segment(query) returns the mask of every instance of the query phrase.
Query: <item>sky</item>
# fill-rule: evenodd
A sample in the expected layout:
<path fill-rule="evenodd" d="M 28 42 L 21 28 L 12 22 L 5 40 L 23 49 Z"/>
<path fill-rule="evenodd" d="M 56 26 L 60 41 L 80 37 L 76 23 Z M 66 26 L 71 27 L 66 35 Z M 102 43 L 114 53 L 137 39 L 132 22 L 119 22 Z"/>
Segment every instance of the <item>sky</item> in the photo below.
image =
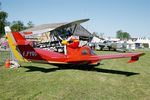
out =
<path fill-rule="evenodd" d="M 108 36 L 115 37 L 116 35 L 116 31 L 121 30 L 130 33 L 131 37 L 150 37 L 150 0 L 0 0 L 1 4 L 1 9 L 9 14 L 8 15 L 7 21 L 11 22 L 15 20 L 15 21 L 19 20 L 23 22 L 25 24 L 30 21 L 32 21 L 34 25 L 38 25 L 42 24 L 51 23 L 68 22 L 76 20 L 88 18 L 90 19 L 89 21 L 82 24 L 84 27 L 92 33 L 95 32 L 100 33 L 104 33 L 104 36 Z"/>

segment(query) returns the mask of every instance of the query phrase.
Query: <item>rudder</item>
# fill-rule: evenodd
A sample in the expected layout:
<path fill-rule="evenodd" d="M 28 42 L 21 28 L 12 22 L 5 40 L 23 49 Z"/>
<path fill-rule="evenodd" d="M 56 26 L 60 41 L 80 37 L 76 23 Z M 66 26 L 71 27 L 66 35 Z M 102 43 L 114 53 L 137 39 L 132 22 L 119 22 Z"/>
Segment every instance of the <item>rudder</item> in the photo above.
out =
<path fill-rule="evenodd" d="M 21 61 L 25 61 L 25 59 L 23 59 L 23 58 L 16 46 L 17 40 L 18 37 L 18 40 L 23 40 L 23 41 L 26 39 L 17 34 L 17 31 L 16 34 L 11 32 L 11 30 L 9 26 L 6 26 L 5 29 L 5 31 L 7 39 L 11 52 L 14 57 L 13 60 L 15 59 L 16 60 Z M 18 35 L 18 36 L 17 37 L 17 35 Z"/>

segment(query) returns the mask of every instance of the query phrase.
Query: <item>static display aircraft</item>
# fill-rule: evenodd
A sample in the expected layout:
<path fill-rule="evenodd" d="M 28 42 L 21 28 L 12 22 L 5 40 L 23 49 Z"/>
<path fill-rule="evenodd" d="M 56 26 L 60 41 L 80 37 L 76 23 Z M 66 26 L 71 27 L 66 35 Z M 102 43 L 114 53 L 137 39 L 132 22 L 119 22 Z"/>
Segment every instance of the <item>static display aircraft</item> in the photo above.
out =
<path fill-rule="evenodd" d="M 6 34 L 9 45 L 14 58 L 15 58 L 16 61 L 35 62 L 49 63 L 60 64 L 97 64 L 102 60 L 108 59 L 127 58 L 132 58 L 128 61 L 129 63 L 133 62 L 138 61 L 140 56 L 144 55 L 144 53 L 127 53 L 119 54 L 101 55 L 96 55 L 92 49 L 90 47 L 86 46 L 79 46 L 80 41 L 78 40 L 80 39 L 71 39 L 71 36 L 69 36 L 69 38 L 64 40 L 64 39 L 59 36 L 59 35 L 55 33 L 55 34 L 59 41 L 60 40 L 59 45 L 63 48 L 62 52 L 60 52 L 49 49 L 51 47 L 47 47 L 47 49 L 44 48 L 37 48 L 34 43 L 35 42 L 29 41 L 28 41 L 18 32 L 11 32 L 10 28 L 7 26 L 6 25 L 5 30 Z M 58 29 L 64 28 L 74 24 L 79 24 L 82 22 L 87 21 L 85 20 L 79 20 L 81 21 L 76 21 L 68 24 L 61 27 L 57 28 Z"/>

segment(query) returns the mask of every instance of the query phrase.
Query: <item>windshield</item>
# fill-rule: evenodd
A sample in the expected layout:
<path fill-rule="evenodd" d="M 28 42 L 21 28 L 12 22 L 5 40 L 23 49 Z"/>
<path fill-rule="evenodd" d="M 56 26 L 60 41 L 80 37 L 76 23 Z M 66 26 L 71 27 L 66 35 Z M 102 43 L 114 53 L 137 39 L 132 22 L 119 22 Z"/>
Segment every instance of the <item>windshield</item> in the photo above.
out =
<path fill-rule="evenodd" d="M 92 55 L 96 55 L 96 53 L 92 50 L 90 50 L 90 54 Z"/>

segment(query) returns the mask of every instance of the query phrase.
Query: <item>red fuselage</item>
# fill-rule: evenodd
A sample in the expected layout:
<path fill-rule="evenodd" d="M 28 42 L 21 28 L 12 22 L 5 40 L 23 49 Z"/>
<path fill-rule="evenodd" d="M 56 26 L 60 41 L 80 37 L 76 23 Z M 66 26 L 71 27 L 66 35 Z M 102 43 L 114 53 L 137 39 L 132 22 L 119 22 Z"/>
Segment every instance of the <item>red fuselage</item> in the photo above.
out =
<path fill-rule="evenodd" d="M 22 56 L 26 59 L 30 61 L 37 62 L 41 62 L 54 63 L 71 64 L 83 63 L 83 64 L 87 63 L 88 64 L 94 64 L 98 62 L 99 60 L 99 59 L 93 52 L 90 48 L 85 46 L 85 47 L 72 48 L 68 47 L 67 48 L 67 55 L 66 55 L 63 53 L 56 52 L 48 50 L 47 50 L 40 48 L 32 48 L 32 46 L 30 45 L 19 45 L 18 48 L 22 51 L 20 51 Z"/>

